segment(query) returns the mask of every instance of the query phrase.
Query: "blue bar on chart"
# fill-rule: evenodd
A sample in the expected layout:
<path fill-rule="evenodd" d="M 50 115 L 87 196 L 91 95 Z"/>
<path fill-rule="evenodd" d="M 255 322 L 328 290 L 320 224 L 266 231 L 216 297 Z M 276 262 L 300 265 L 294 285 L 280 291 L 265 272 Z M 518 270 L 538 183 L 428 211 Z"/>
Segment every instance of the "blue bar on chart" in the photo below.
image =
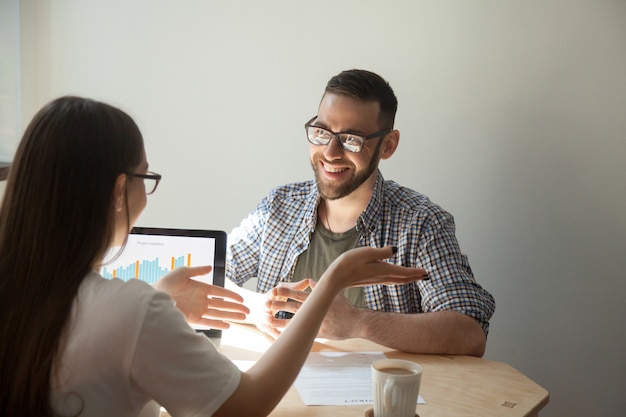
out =
<path fill-rule="evenodd" d="M 133 263 L 108 270 L 109 269 L 103 266 L 101 273 L 102 276 L 109 279 L 116 278 L 126 281 L 130 279 L 139 279 L 153 285 L 165 274 L 178 267 L 185 266 L 185 255 L 181 256 L 171 258 L 171 268 L 164 268 L 159 265 L 159 258 L 150 261 L 146 260 L 140 261 L 139 260 Z M 190 255 L 187 255 L 188 263 L 190 263 Z"/>

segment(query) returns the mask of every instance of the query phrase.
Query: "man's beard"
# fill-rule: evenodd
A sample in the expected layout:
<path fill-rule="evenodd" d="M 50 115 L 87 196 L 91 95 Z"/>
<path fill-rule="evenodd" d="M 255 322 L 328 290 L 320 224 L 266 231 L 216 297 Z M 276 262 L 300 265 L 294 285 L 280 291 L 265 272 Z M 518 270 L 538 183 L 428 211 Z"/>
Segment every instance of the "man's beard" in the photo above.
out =
<path fill-rule="evenodd" d="M 381 145 L 383 141 L 380 140 L 372 156 L 368 165 L 364 171 L 356 175 L 354 170 L 352 170 L 352 177 L 338 185 L 331 185 L 326 180 L 325 182 L 318 170 L 324 170 L 319 163 L 320 158 L 315 158 L 312 162 L 312 167 L 314 172 L 319 193 L 322 198 L 326 200 L 334 200 L 342 198 L 350 194 L 362 185 L 377 169 Z"/>

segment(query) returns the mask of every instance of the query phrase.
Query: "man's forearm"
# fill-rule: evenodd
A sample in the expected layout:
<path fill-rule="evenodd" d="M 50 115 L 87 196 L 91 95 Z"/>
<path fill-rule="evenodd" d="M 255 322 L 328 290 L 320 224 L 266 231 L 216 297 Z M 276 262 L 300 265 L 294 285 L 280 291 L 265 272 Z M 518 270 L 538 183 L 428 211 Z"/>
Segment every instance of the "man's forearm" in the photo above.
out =
<path fill-rule="evenodd" d="M 414 353 L 441 354 L 457 354 L 481 357 L 484 353 L 486 345 L 486 336 L 482 328 L 475 319 L 457 312 L 451 311 L 411 314 L 382 312 L 366 309 L 359 309 L 358 317 L 353 326 L 354 332 L 353 337 L 362 337 L 391 348 Z"/>

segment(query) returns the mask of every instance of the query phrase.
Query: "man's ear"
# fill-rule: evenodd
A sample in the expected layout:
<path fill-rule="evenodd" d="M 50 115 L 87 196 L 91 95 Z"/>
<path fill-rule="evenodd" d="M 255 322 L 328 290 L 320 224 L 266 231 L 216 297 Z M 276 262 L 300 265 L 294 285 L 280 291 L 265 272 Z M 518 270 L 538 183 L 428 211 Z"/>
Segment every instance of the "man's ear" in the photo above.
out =
<path fill-rule="evenodd" d="M 393 155 L 399 144 L 400 132 L 397 130 L 393 130 L 385 136 L 383 144 L 381 150 L 380 154 L 380 158 L 384 160 L 389 158 Z"/>
<path fill-rule="evenodd" d="M 116 212 L 121 212 L 124 206 L 125 191 L 126 185 L 126 180 L 127 176 L 124 174 L 120 174 L 117 178 L 115 184 L 113 195 L 113 205 Z"/>

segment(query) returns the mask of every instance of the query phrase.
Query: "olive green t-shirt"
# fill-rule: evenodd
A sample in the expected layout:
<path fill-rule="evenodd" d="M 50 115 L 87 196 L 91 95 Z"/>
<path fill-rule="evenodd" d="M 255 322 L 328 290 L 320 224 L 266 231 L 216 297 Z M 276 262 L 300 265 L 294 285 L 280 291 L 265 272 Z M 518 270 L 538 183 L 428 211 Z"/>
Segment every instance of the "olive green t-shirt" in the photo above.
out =
<path fill-rule="evenodd" d="M 317 281 L 332 262 L 340 255 L 344 252 L 357 246 L 359 238 L 356 227 L 349 230 L 343 233 L 335 233 L 328 231 L 319 221 L 312 235 L 309 247 L 299 256 L 296 264 L 292 281 L 296 282 L 306 278 L 310 278 Z M 364 295 L 362 287 L 351 287 L 344 290 L 344 294 L 352 304 L 358 307 L 365 307 Z"/>

